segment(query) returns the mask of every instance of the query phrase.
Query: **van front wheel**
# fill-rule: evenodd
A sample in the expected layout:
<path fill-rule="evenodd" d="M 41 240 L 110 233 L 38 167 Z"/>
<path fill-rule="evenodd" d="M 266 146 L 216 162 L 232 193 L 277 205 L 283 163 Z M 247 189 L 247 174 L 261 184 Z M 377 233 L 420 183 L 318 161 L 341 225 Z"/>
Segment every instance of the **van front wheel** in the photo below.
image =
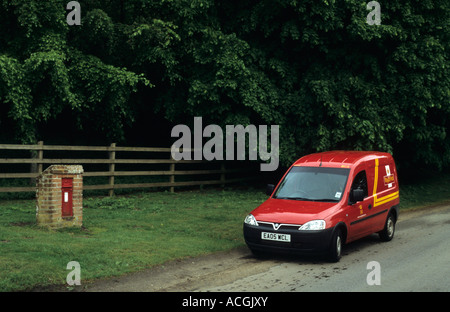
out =
<path fill-rule="evenodd" d="M 332 262 L 337 262 L 340 260 L 342 252 L 343 242 L 343 237 L 341 229 L 337 228 L 339 229 L 336 229 L 333 235 L 329 252 L 329 260 Z"/>
<path fill-rule="evenodd" d="M 379 231 L 380 240 L 386 242 L 392 240 L 393 236 L 394 238 L 395 226 L 395 219 L 392 213 L 390 213 L 386 221 L 384 229 L 380 232 Z"/>

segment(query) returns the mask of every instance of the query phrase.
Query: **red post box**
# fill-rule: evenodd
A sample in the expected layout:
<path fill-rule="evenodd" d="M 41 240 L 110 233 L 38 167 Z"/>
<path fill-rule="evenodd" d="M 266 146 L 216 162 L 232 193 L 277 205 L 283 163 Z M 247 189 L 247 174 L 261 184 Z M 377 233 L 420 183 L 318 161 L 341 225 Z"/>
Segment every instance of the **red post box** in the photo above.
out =
<path fill-rule="evenodd" d="M 76 226 L 81 228 L 83 219 L 83 167 L 79 165 L 59 165 L 51 165 L 38 176 L 36 182 L 36 218 L 38 226 L 44 226 L 50 228 L 59 228 Z"/>
<path fill-rule="evenodd" d="M 62 188 L 62 217 L 72 217 L 73 215 L 73 203 L 72 199 L 73 191 L 73 179 L 71 178 L 62 178 L 61 184 Z"/>

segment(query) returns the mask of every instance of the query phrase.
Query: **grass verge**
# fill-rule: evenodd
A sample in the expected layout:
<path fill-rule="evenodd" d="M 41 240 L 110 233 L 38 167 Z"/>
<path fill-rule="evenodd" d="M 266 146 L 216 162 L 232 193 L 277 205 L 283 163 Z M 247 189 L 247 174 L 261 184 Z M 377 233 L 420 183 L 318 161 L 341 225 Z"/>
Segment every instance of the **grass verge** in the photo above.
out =
<path fill-rule="evenodd" d="M 264 201 L 266 197 L 263 192 L 252 190 L 224 190 L 211 189 L 176 193 L 162 192 L 136 194 L 132 196 L 93 198 L 84 198 L 83 227 L 57 230 L 48 230 L 35 225 L 35 202 L 32 200 L 0 201 L 0 291 L 26 290 L 38 286 L 58 284 L 65 285 L 68 272 L 66 268 L 68 261 L 79 261 L 81 268 L 82 281 L 132 272 L 160 264 L 173 259 L 196 256 L 212 252 L 231 249 L 244 244 L 242 236 L 242 222 L 247 213 Z"/>
<path fill-rule="evenodd" d="M 92 197 L 84 199 L 84 226 L 80 229 L 49 230 L 35 226 L 35 200 L 0 201 L 0 291 L 10 291 L 25 290 L 48 285 L 66 285 L 66 275 L 70 272 L 66 267 L 69 261 L 78 261 L 81 266 L 81 275 L 82 283 L 99 278 L 119 275 L 140 270 L 172 260 L 226 250 L 244 245 L 242 234 L 242 222 L 247 213 L 264 201 L 267 197 L 262 191 L 253 189 L 239 190 L 228 189 L 224 190 L 206 188 L 208 189 L 175 193 L 163 192 L 143 193 L 126 196 L 106 197 Z M 450 200 L 450 174 L 433 176 L 401 185 L 401 210 L 426 206 Z"/>

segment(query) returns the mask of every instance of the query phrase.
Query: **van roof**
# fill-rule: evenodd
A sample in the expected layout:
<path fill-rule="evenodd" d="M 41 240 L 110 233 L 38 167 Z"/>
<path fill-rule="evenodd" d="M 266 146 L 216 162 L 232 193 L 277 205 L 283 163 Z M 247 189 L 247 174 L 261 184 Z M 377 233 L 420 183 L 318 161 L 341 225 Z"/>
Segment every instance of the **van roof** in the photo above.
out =
<path fill-rule="evenodd" d="M 360 163 L 360 162 L 365 161 L 372 160 L 378 158 L 388 158 L 392 156 L 388 153 L 383 152 L 367 151 L 329 151 L 307 155 L 297 160 L 293 165 L 296 166 L 319 166 L 322 162 L 322 166 L 329 167 L 344 167 L 349 168 Z"/>

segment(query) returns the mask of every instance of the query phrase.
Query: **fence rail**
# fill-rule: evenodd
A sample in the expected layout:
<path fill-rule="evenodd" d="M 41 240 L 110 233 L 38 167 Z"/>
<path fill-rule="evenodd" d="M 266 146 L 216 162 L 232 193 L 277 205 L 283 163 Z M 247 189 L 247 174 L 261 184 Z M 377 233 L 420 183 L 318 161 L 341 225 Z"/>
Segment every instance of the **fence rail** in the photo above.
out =
<path fill-rule="evenodd" d="M 59 164 L 108 165 L 108 170 L 101 171 L 97 170 L 89 171 L 85 169 L 83 177 L 109 177 L 108 184 L 84 185 L 84 190 L 108 190 L 111 197 L 117 189 L 168 187 L 172 193 L 175 187 L 205 185 L 222 185 L 252 179 L 248 177 L 229 178 L 226 174 L 251 172 L 250 168 L 225 169 L 225 162 L 217 162 L 213 165 L 220 167 L 215 169 L 180 169 L 178 164 L 203 164 L 208 162 L 201 160 L 185 160 L 177 161 L 171 158 L 171 148 L 145 147 L 120 147 L 113 143 L 109 146 L 82 146 L 46 145 L 41 140 L 38 144 L 30 145 L 0 144 L 0 150 L 30 151 L 30 158 L 14 158 L 6 157 L 0 158 L 0 165 L 10 165 L 31 164 L 30 172 L 0 172 L 0 179 L 36 178 L 45 169 L 44 165 Z M 77 152 L 106 152 L 103 158 L 44 158 L 44 151 Z M 163 182 L 115 184 L 115 177 L 123 177 L 125 176 L 169 176 L 169 181 Z M 145 152 L 168 154 L 166 158 L 161 157 L 155 158 L 117 158 L 117 153 L 130 152 L 136 153 Z M 130 165 L 168 165 L 167 169 L 147 170 L 117 170 L 116 165 Z M 175 176 L 198 176 L 200 175 L 215 175 L 220 177 L 207 180 L 187 181 L 175 181 Z M 23 186 L 17 187 L 0 187 L 0 192 L 35 192 L 35 186 Z"/>

